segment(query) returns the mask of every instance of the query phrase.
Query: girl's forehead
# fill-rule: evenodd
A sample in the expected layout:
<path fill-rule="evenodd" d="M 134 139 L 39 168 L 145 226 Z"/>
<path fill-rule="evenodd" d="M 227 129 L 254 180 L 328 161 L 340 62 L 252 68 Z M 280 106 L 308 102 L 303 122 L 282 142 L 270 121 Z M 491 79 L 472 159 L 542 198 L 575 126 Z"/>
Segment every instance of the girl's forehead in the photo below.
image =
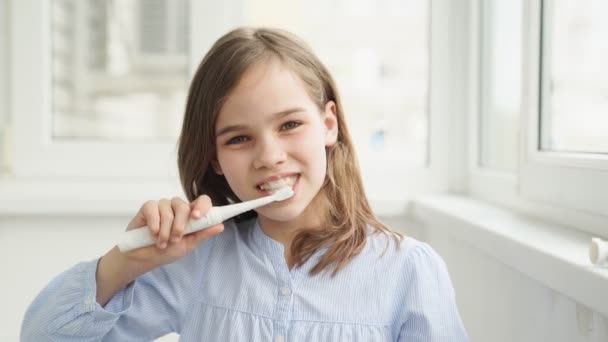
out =
<path fill-rule="evenodd" d="M 316 107 L 310 96 L 304 83 L 294 72 L 275 59 L 272 59 L 256 63 L 247 69 L 235 87 L 227 97 L 219 113 L 217 120 L 217 126 L 226 121 L 241 120 L 252 120 L 286 110 L 290 108 L 299 107 L 309 109 Z"/>

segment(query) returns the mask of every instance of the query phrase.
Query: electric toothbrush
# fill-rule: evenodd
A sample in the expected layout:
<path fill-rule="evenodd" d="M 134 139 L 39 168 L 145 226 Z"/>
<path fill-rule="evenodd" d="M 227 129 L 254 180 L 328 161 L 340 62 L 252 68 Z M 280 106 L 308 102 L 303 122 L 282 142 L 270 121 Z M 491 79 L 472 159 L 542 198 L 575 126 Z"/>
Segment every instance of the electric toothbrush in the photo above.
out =
<path fill-rule="evenodd" d="M 226 220 L 250 210 L 277 201 L 283 201 L 293 196 L 294 192 L 290 187 L 283 187 L 273 194 L 268 196 L 244 202 L 210 208 L 208 212 L 202 217 L 198 219 L 191 219 L 188 223 L 183 235 L 189 234 L 219 224 Z M 138 248 L 153 245 L 157 242 L 151 235 L 148 227 L 145 226 L 124 232 L 120 238 L 117 246 L 121 252 L 127 252 Z"/>

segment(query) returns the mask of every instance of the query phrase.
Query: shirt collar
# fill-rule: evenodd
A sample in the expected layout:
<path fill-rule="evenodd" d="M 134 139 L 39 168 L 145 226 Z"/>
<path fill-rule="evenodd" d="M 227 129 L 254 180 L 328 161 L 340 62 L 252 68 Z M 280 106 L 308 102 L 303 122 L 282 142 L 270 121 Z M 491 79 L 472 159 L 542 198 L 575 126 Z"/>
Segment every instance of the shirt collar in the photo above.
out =
<path fill-rule="evenodd" d="M 253 225 L 252 230 L 253 240 L 257 247 L 261 249 L 270 259 L 270 260 L 277 271 L 280 269 L 287 272 L 287 264 L 284 257 L 284 245 L 273 239 L 264 232 L 259 223 L 258 217 L 253 220 Z M 319 249 L 300 267 L 295 267 L 289 272 L 294 278 L 307 273 L 315 266 L 328 249 L 327 246 Z"/>

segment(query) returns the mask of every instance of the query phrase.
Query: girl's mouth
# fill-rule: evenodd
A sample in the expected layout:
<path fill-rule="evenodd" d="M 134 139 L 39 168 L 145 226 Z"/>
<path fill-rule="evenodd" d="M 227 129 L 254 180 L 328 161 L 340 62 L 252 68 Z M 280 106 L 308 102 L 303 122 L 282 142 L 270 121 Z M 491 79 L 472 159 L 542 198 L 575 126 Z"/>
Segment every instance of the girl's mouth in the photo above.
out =
<path fill-rule="evenodd" d="M 257 185 L 258 190 L 259 190 L 273 194 L 280 189 L 286 186 L 292 188 L 299 178 L 299 174 L 295 174 L 271 180 Z"/>

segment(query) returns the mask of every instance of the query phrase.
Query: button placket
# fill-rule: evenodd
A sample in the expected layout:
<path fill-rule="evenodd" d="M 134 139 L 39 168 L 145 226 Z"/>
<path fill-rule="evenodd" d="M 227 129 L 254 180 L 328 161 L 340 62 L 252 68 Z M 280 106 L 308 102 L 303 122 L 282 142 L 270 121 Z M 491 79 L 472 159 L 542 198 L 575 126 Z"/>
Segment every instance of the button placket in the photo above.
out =
<path fill-rule="evenodd" d="M 277 290 L 276 304 L 274 309 L 273 330 L 273 341 L 282 342 L 286 341 L 288 330 L 290 323 L 292 308 L 292 300 L 291 296 L 293 287 L 291 274 L 284 257 L 284 248 L 280 243 L 271 239 L 264 235 L 256 220 L 256 229 L 254 233 L 264 251 L 273 267 L 275 272 L 277 283 Z M 285 291 L 286 295 L 283 294 Z"/>

